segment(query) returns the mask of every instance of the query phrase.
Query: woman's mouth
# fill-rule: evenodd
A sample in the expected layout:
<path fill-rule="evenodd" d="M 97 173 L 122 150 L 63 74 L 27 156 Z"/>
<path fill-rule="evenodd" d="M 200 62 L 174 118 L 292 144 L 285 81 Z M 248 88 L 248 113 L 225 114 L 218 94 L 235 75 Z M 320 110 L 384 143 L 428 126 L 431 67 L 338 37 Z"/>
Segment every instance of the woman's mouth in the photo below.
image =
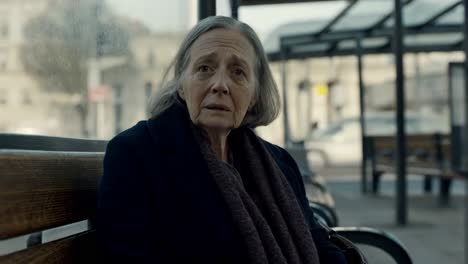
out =
<path fill-rule="evenodd" d="M 217 111 L 224 111 L 229 112 L 230 110 L 229 108 L 223 105 L 219 104 L 210 104 L 204 107 L 207 109 Z"/>

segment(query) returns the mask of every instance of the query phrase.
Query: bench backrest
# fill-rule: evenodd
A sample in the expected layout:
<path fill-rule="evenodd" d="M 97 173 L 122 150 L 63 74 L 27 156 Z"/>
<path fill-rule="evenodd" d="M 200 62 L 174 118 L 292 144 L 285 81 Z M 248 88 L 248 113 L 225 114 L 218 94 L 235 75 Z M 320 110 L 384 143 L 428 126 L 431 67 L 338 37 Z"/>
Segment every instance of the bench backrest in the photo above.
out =
<path fill-rule="evenodd" d="M 0 137 L 0 242 L 46 230 L 89 219 L 95 219 L 98 182 L 102 172 L 102 164 L 106 141 L 70 140 L 62 138 L 35 138 L 35 144 L 30 145 L 20 144 L 15 145 L 21 149 L 14 149 L 14 145 L 5 143 L 6 137 Z M 47 243 L 41 243 L 10 254 L 0 256 L 0 263 L 59 263 L 78 262 L 82 263 L 91 262 L 95 255 L 95 235 L 92 226 L 88 231 L 65 238 Z M 36 145 L 48 151 L 29 150 L 36 149 Z M 7 138 L 12 139 L 11 134 Z M 48 140 L 52 144 L 46 144 Z"/>
<path fill-rule="evenodd" d="M 416 135 L 407 135 L 406 140 L 407 166 L 411 169 L 426 169 L 436 171 L 449 170 L 450 158 L 450 142 L 448 135 L 432 134 L 420 134 Z M 395 165 L 395 152 L 396 147 L 395 142 L 396 138 L 393 136 L 376 136 L 371 138 L 374 162 L 379 165 Z"/>

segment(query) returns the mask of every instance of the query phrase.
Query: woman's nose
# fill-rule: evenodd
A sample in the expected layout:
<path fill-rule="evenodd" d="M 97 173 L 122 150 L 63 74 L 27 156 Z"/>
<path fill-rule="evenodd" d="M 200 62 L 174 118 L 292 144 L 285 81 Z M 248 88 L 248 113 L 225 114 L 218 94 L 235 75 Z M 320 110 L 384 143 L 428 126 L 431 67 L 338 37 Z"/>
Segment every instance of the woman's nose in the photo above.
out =
<path fill-rule="evenodd" d="M 229 93 L 228 82 L 226 75 L 222 72 L 217 72 L 219 73 L 215 74 L 211 88 L 211 91 L 214 93 L 218 93 L 227 94 Z"/>

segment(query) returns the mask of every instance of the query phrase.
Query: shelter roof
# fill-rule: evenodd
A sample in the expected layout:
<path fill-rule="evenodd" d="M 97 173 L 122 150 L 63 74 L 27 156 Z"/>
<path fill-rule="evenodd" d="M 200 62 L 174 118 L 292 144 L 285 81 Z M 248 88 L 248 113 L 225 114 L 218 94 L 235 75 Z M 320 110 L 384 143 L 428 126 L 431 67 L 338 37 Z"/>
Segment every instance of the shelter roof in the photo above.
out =
<path fill-rule="evenodd" d="M 265 49 L 271 61 L 286 59 L 298 59 L 312 57 L 341 56 L 356 54 L 359 40 L 363 54 L 388 53 L 392 51 L 393 25 L 393 0 L 356 0 L 350 2 L 335 16 L 327 19 L 317 20 L 296 21 L 281 25 L 272 31 L 264 42 Z M 456 51 L 462 49 L 463 39 L 463 5 L 461 0 L 409 0 L 404 3 L 403 12 L 403 24 L 405 28 L 403 39 L 406 52 Z"/>

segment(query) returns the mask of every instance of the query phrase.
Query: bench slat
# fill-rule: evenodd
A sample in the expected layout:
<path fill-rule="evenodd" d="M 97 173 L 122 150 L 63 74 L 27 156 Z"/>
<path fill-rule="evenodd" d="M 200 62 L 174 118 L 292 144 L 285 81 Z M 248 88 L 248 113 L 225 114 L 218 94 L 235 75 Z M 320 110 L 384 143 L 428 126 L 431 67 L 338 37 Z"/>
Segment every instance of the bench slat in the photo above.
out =
<path fill-rule="evenodd" d="M 0 133 L 0 149 L 13 149 L 49 151 L 65 151 L 88 152 L 105 152 L 108 141 L 100 140 L 80 139 L 72 138 L 55 137 L 35 135 L 7 134 Z"/>
<path fill-rule="evenodd" d="M 451 153 L 450 139 L 448 135 L 422 134 L 418 135 L 406 135 L 407 143 L 407 172 L 409 173 L 442 177 L 458 177 L 458 175 L 450 169 Z M 375 164 L 377 171 L 395 172 L 394 154 L 395 150 L 395 136 L 377 136 L 372 138 L 375 156 Z"/>
<path fill-rule="evenodd" d="M 36 246 L 4 256 L 0 256 L 0 263 L 3 264 L 30 263 L 40 264 L 42 263 L 46 264 L 77 263 L 95 263 L 96 257 L 96 238 L 95 231 L 89 231 L 87 232 L 70 237 L 44 244 Z"/>
<path fill-rule="evenodd" d="M 27 151 L 0 150 L 0 239 L 9 238 L 88 219 L 95 215 L 96 207 L 98 179 L 102 174 L 102 160 L 105 153 L 78 153 Z"/>

